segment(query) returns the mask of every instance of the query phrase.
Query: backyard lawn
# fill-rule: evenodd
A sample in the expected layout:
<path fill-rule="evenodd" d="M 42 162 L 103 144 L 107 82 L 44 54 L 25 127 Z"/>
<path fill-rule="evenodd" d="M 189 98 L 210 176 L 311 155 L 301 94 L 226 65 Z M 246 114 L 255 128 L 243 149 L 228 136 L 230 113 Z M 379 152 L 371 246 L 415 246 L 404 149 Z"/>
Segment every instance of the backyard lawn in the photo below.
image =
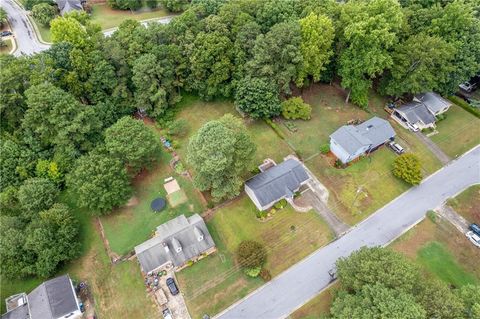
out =
<path fill-rule="evenodd" d="M 205 102 L 196 97 L 189 95 L 184 95 L 178 106 L 180 110 L 176 118 L 182 118 L 187 120 L 189 128 L 188 134 L 184 137 L 178 139 L 179 145 L 178 152 L 182 158 L 186 158 L 188 143 L 189 138 L 198 131 L 198 129 L 207 122 L 211 120 L 217 119 L 228 113 L 238 116 L 239 115 L 231 101 L 223 100 Z M 285 141 L 278 137 L 274 131 L 263 121 L 247 121 L 246 124 L 251 137 L 257 146 L 257 150 L 254 165 L 254 167 L 258 166 L 265 158 L 269 157 L 280 163 L 283 158 L 293 152 Z"/>
<path fill-rule="evenodd" d="M 119 26 L 123 21 L 128 19 L 139 20 L 144 20 L 163 17 L 169 15 L 166 11 L 162 9 L 151 10 L 147 8 L 142 8 L 141 10 L 133 12 L 129 10 L 115 10 L 111 8 L 105 4 L 94 4 L 92 8 L 91 21 L 100 25 L 102 30 L 103 30 Z"/>
<path fill-rule="evenodd" d="M 432 141 L 436 143 L 446 154 L 453 158 L 456 158 L 480 143 L 480 120 L 457 105 L 452 105 L 446 113 L 447 117 L 445 120 L 437 122 L 437 130 L 439 133 L 430 137 Z"/>
<path fill-rule="evenodd" d="M 106 237 L 109 241 L 111 249 L 116 253 L 120 255 L 126 254 L 139 244 L 151 237 L 157 226 L 181 214 L 189 216 L 195 213 L 200 213 L 204 210 L 202 203 L 190 180 L 183 176 L 177 174 L 169 167 L 170 154 L 163 152 L 158 165 L 151 171 L 137 177 L 135 183 L 135 199 L 132 205 L 123 207 L 116 210 L 107 216 L 101 218 Z M 167 208 L 158 213 L 154 213 L 150 207 L 151 201 L 158 197 L 166 198 L 166 192 L 163 186 L 165 178 L 173 176 L 179 184 L 182 190 L 187 194 L 188 201 L 173 208 L 167 203 Z"/>
<path fill-rule="evenodd" d="M 452 199 L 449 200 L 448 203 L 456 212 L 464 217 L 468 221 L 472 223 L 476 223 L 480 226 L 480 185 L 475 185 L 470 187 Z"/>
<path fill-rule="evenodd" d="M 218 253 L 203 260 L 189 268 L 182 270 L 177 277 L 184 292 L 188 307 L 193 318 L 199 318 L 205 313 L 212 315 L 217 313 L 263 283 L 260 279 L 250 279 L 237 267 L 234 261 L 234 253 L 242 240 L 252 239 L 263 243 L 268 251 L 268 258 L 265 267 L 275 276 L 317 249 L 332 240 L 333 236 L 325 223 L 315 212 L 303 213 L 294 212 L 290 206 L 276 213 L 272 219 L 266 222 L 256 221 L 255 214 L 256 209 L 247 196 L 242 195 L 239 199 L 220 209 L 207 224 L 217 245 Z"/>

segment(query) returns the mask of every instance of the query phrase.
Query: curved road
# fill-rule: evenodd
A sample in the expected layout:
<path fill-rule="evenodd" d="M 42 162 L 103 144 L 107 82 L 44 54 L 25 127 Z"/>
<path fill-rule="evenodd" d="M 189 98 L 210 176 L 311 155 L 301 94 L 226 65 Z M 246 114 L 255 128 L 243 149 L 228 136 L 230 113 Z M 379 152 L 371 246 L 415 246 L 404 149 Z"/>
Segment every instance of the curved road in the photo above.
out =
<path fill-rule="evenodd" d="M 333 268 L 336 260 L 341 257 L 346 257 L 363 246 L 384 246 L 401 235 L 425 216 L 426 211 L 438 207 L 447 199 L 455 195 L 469 186 L 480 182 L 480 144 L 466 154 L 452 162 L 423 181 L 420 185 L 409 190 L 379 210 L 373 215 L 354 227 L 344 236 L 315 252 L 248 296 L 219 314 L 214 318 L 229 319 L 257 319 L 284 318 L 311 299 L 330 284 L 329 269 Z"/>
<path fill-rule="evenodd" d="M 13 0 L 1 0 L 2 7 L 6 10 L 9 22 L 16 40 L 17 48 L 13 55 L 18 56 L 24 54 L 29 55 L 37 53 L 47 49 L 51 46 L 50 45 L 41 43 L 39 40 L 32 24 L 28 18 L 28 14 L 26 10 L 19 5 Z M 155 22 L 163 24 L 166 24 L 170 22 L 174 16 L 167 16 L 157 19 L 152 19 L 141 21 L 141 22 L 145 27 L 151 22 Z M 111 28 L 113 29 L 104 30 L 103 32 L 106 37 L 111 36 L 118 28 Z"/>
<path fill-rule="evenodd" d="M 17 48 L 13 55 L 18 56 L 24 54 L 29 55 L 48 49 L 49 46 L 40 42 L 36 34 L 34 29 L 27 16 L 27 12 L 14 1 L 12 0 L 1 0 L 1 5 L 7 13 L 8 19 L 15 37 Z"/>

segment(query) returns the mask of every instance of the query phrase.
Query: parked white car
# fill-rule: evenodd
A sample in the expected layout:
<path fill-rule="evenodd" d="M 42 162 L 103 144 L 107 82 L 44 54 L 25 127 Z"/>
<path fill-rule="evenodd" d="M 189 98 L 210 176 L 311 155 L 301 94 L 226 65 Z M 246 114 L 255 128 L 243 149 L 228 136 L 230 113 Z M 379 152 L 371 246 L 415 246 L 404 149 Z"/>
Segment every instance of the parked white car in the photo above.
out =
<path fill-rule="evenodd" d="M 392 141 L 388 143 L 388 145 L 395 153 L 399 154 L 399 155 L 404 153 L 405 152 L 404 148 L 397 143 L 393 141 Z"/>
<path fill-rule="evenodd" d="M 411 131 L 415 132 L 419 131 L 419 129 L 417 125 L 413 124 L 411 124 L 407 122 L 408 123 L 406 123 L 408 127 Z"/>
<path fill-rule="evenodd" d="M 466 233 L 466 237 L 476 246 L 480 248 L 480 236 L 473 232 L 474 231 L 470 231 Z"/>

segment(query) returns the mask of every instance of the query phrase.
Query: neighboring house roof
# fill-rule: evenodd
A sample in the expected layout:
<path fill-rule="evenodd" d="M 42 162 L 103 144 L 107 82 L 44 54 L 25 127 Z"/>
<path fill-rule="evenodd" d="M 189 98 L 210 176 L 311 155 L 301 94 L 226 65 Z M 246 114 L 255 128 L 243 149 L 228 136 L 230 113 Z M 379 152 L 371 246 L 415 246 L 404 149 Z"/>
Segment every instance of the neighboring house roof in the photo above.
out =
<path fill-rule="evenodd" d="M 83 10 L 83 8 L 82 3 L 86 0 L 55 0 L 56 3 L 60 11 L 61 15 L 62 15 L 71 11 L 76 10 Z"/>
<path fill-rule="evenodd" d="M 434 115 L 430 112 L 424 104 L 417 102 L 412 101 L 401 106 L 395 109 L 401 113 L 405 117 L 407 121 L 413 124 L 420 122 L 420 121 L 427 125 L 433 124 L 436 120 Z"/>
<path fill-rule="evenodd" d="M 161 266 L 170 261 L 175 266 L 181 266 L 187 261 L 214 247 L 215 245 L 203 219 L 196 213 L 187 219 L 183 214 L 157 227 L 156 236 L 135 247 L 135 251 L 143 271 L 147 273 Z"/>
<path fill-rule="evenodd" d="M 436 114 L 441 111 L 451 106 L 452 104 L 448 101 L 437 94 L 432 92 L 426 92 L 428 93 L 424 93 L 416 95 L 415 95 L 414 99 L 424 104 L 432 113 Z"/>
<path fill-rule="evenodd" d="M 281 199 L 285 197 L 292 197 L 294 191 L 300 187 L 302 183 L 306 181 L 310 178 L 302 164 L 297 160 L 293 159 L 289 159 L 263 172 L 258 174 L 250 179 L 245 183 L 253 192 L 261 206 L 264 206 Z"/>
<path fill-rule="evenodd" d="M 351 155 L 355 155 L 358 150 L 366 146 L 370 148 L 374 148 L 384 143 L 388 140 L 396 135 L 394 130 L 388 121 L 377 117 L 374 117 L 356 126 L 348 125 L 342 126 L 329 136 L 347 152 Z"/>
<path fill-rule="evenodd" d="M 33 290 L 27 297 L 27 303 L 3 315 L 2 314 L 2 319 L 54 319 L 65 317 L 64 316 L 79 310 L 76 296 L 74 292 L 70 278 L 67 274 L 59 277 L 46 281 Z"/>

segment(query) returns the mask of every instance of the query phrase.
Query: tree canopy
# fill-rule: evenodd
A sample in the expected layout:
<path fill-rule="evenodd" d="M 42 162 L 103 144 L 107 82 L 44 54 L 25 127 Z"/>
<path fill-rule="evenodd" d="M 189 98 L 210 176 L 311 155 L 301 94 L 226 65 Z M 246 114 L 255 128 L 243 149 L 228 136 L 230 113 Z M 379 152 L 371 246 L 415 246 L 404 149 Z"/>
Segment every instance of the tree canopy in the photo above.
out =
<path fill-rule="evenodd" d="M 421 165 L 420 161 L 418 157 L 412 153 L 405 153 L 396 158 L 393 164 L 393 174 L 398 177 L 402 179 L 406 182 L 413 185 L 417 185 L 421 182 L 422 178 Z"/>
<path fill-rule="evenodd" d="M 196 134 L 191 137 L 188 147 L 187 161 L 191 164 L 194 171 L 194 185 L 202 191 L 210 190 L 212 197 L 216 200 L 231 198 L 239 194 L 240 188 L 243 183 L 242 177 L 251 167 L 256 148 L 247 132 L 245 127 L 241 120 L 228 113 L 218 120 L 214 120 L 206 123 Z"/>

